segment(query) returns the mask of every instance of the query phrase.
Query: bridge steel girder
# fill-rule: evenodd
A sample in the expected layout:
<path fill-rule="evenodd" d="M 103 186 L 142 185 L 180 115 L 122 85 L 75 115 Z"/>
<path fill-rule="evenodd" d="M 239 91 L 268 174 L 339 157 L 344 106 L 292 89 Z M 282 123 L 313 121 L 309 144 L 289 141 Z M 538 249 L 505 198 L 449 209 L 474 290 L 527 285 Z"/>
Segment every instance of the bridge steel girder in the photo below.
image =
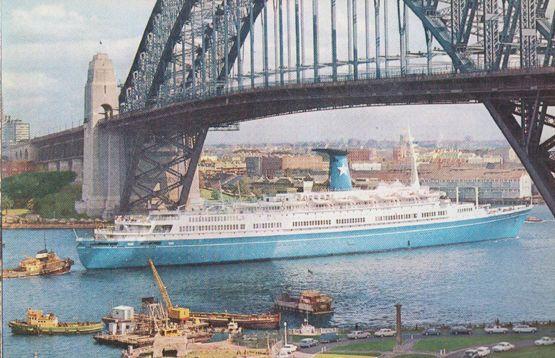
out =
<path fill-rule="evenodd" d="M 546 98 L 549 94 L 538 90 L 535 99 L 527 98 L 515 98 L 511 100 L 494 100 L 490 96 L 486 96 L 481 100 L 528 172 L 552 213 L 555 215 L 555 159 L 552 150 L 555 146 L 555 141 L 550 138 L 541 144 L 542 129 L 546 122 L 547 107 L 554 104 L 548 102 Z M 555 59 L 551 64 L 549 60 L 555 34 L 554 25 L 537 18 L 536 0 L 518 0 L 519 5 L 510 19 L 513 25 L 506 25 L 501 36 L 510 36 L 511 41 L 514 35 L 509 32 L 516 22 L 516 17 L 519 16 L 520 30 L 520 39 L 521 69 L 535 67 L 537 63 L 537 48 L 538 42 L 536 37 L 538 32 L 548 40 L 548 53 L 544 65 L 555 67 Z M 472 66 L 463 66 L 464 61 L 462 55 L 456 52 L 448 42 L 452 35 L 441 24 L 436 30 L 429 30 L 451 58 L 455 67 L 462 72 L 470 71 Z M 427 28 L 434 25 L 432 19 L 424 13 L 415 0 L 405 0 Z M 507 66 L 507 59 L 501 63 L 502 51 L 498 51 L 493 69 L 500 65 Z M 548 0 L 540 5 L 540 11 L 547 9 Z M 520 126 L 515 116 L 521 116 Z M 493 0 L 482 0 L 490 4 Z M 555 12 L 552 21 L 555 22 Z M 515 109 L 520 107 L 520 113 Z"/>
<path fill-rule="evenodd" d="M 175 209 L 186 204 L 204 142 L 208 131 L 208 127 L 202 126 L 179 127 L 165 126 L 163 129 L 150 125 L 134 129 L 130 136 L 131 157 L 132 161 L 127 171 L 125 188 L 122 196 L 121 207 L 121 213 L 138 212 L 150 209 Z"/>
<path fill-rule="evenodd" d="M 462 72 L 469 71 L 475 68 L 475 65 L 472 60 L 465 56 L 462 52 L 458 51 L 458 45 L 453 41 L 454 37 L 450 32 L 446 25 L 441 21 L 434 14 L 430 14 L 429 7 L 424 4 L 421 0 L 403 0 L 404 2 L 419 19 L 422 23 L 425 29 L 429 31 L 451 59 L 455 68 Z"/>
<path fill-rule="evenodd" d="M 201 125 L 214 126 L 266 117 L 309 111 L 362 106 L 386 105 L 422 104 L 478 103 L 485 97 L 489 95 L 492 99 L 510 101 L 520 98 L 535 100 L 538 92 L 545 93 L 544 99 L 551 105 L 555 105 L 555 68 L 536 68 L 523 71 L 506 71 L 491 72 L 486 75 L 470 73 L 435 75 L 412 75 L 397 78 L 331 82 L 324 82 L 316 84 L 295 84 L 278 87 L 250 89 L 243 91 L 195 101 L 177 103 L 163 108 L 121 114 L 116 119 L 100 121 L 100 126 L 123 130 L 142 127 L 160 123 L 176 127 L 187 127 Z"/>

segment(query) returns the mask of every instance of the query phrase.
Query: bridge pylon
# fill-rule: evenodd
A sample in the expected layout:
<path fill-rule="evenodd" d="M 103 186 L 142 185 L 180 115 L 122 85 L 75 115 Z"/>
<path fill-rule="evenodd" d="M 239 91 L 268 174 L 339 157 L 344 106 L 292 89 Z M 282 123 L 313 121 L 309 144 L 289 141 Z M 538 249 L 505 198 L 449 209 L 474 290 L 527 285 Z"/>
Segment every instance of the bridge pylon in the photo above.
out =
<path fill-rule="evenodd" d="M 89 63 L 87 82 L 85 86 L 83 174 L 82 201 L 76 203 L 76 210 L 91 217 L 109 216 L 119 210 L 119 206 L 123 182 L 123 172 L 121 168 L 127 167 L 124 147 L 124 134 L 120 131 L 99 127 L 99 121 L 103 119 L 109 119 L 117 114 L 119 105 L 118 100 L 119 91 L 117 87 L 116 78 L 113 64 L 107 54 L 97 53 Z"/>

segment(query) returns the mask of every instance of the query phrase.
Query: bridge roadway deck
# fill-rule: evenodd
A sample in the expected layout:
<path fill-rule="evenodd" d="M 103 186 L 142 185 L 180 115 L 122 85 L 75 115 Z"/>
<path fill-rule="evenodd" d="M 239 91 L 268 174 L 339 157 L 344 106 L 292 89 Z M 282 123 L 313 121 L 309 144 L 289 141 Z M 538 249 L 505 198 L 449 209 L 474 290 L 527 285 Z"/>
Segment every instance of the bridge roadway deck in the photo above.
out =
<path fill-rule="evenodd" d="M 361 106 L 429 104 L 480 103 L 486 99 L 497 100 L 510 100 L 524 98 L 535 99 L 538 94 L 550 105 L 555 105 L 555 68 L 551 67 L 508 70 L 487 73 L 481 72 L 459 74 L 421 75 L 408 75 L 404 77 L 381 79 L 371 79 L 300 84 L 229 91 L 225 94 L 203 99 L 189 100 L 161 107 L 126 113 L 102 120 L 100 124 L 103 127 L 139 130 L 144 126 L 156 129 L 194 125 L 204 125 L 215 126 L 260 118 L 301 112 Z"/>

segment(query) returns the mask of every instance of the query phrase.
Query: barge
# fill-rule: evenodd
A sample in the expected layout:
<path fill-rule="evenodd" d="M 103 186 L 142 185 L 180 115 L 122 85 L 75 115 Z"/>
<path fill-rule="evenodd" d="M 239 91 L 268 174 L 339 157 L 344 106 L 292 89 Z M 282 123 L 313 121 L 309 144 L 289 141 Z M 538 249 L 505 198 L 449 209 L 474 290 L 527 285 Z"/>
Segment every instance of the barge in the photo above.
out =
<path fill-rule="evenodd" d="M 257 329 L 261 330 L 272 329 L 279 329 L 280 323 L 280 313 L 254 314 L 219 313 L 195 312 L 191 312 L 190 317 L 196 319 L 209 323 L 212 327 L 227 327 L 229 323 L 234 322 L 240 327 L 244 329 Z"/>

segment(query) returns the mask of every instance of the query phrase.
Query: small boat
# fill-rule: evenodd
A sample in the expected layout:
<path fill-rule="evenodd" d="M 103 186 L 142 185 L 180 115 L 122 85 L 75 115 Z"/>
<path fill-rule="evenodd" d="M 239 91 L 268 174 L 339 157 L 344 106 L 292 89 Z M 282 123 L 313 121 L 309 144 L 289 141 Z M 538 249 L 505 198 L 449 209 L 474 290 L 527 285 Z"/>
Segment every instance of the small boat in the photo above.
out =
<path fill-rule="evenodd" d="M 541 219 L 537 217 L 533 216 L 530 216 L 525 219 L 525 222 L 530 223 L 540 223 L 544 221 L 544 220 Z"/>
<path fill-rule="evenodd" d="M 40 251 L 33 257 L 28 257 L 19 262 L 19 267 L 12 269 L 7 269 L 3 271 L 2 278 L 20 278 L 45 275 L 57 275 L 66 273 L 70 271 L 71 267 L 75 262 L 69 258 L 62 259 L 56 255 L 53 251 L 47 251 L 46 249 Z"/>
<path fill-rule="evenodd" d="M 10 321 L 8 325 L 11 329 L 13 334 L 28 335 L 33 335 L 46 334 L 50 335 L 59 334 L 88 334 L 98 332 L 102 330 L 103 326 L 102 322 L 59 322 L 58 318 L 53 313 L 43 314 L 42 310 L 27 309 L 27 316 L 25 321 L 17 320 Z"/>
<path fill-rule="evenodd" d="M 329 314 L 333 313 L 333 309 L 332 305 L 333 299 L 329 296 L 313 290 L 307 290 L 301 292 L 299 296 L 291 296 L 290 294 L 286 293 L 280 296 L 275 302 L 275 306 L 278 310 L 295 311 L 305 314 L 312 314 L 316 315 Z"/>
<path fill-rule="evenodd" d="M 244 329 L 279 329 L 280 323 L 280 314 L 265 313 L 263 314 L 247 314 L 219 313 L 195 312 L 191 312 L 190 317 L 196 319 L 207 322 L 214 327 L 226 327 L 231 322 L 235 322 L 240 327 Z"/>

